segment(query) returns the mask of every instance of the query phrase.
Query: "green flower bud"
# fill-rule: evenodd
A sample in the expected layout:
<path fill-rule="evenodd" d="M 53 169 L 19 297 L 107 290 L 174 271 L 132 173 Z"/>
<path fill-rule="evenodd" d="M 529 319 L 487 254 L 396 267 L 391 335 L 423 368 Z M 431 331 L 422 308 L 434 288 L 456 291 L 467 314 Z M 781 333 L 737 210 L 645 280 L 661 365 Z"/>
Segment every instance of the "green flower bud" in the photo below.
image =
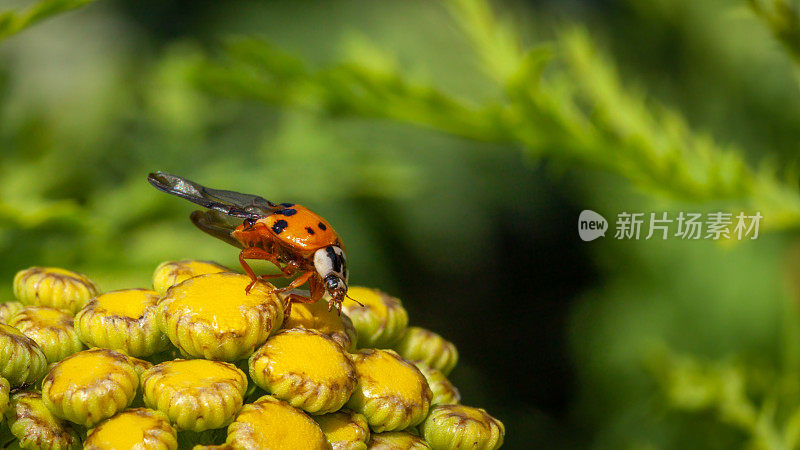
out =
<path fill-rule="evenodd" d="M 292 306 L 290 315 L 284 319 L 283 328 L 286 329 L 299 328 L 314 329 L 330 337 L 339 344 L 347 351 L 354 351 L 356 347 L 356 331 L 350 318 L 344 314 L 340 316 L 335 310 L 328 310 L 328 302 L 326 298 L 314 303 L 296 303 Z"/>
<path fill-rule="evenodd" d="M 440 405 L 433 408 L 425 421 L 419 429 L 433 450 L 463 448 L 471 448 L 487 450 L 498 449 L 503 443 L 505 430 L 503 423 L 492 417 L 483 409 L 460 405 Z"/>
<path fill-rule="evenodd" d="M 126 410 L 104 421 L 89 431 L 83 449 L 92 450 L 107 450 L 139 448 L 144 449 L 174 450 L 178 449 L 177 433 L 164 413 L 145 408 L 135 408 Z"/>
<path fill-rule="evenodd" d="M 368 449 L 373 450 L 430 450 L 428 443 L 422 438 L 406 431 L 390 431 L 386 432 L 378 433 L 373 434 L 370 440 Z"/>
<path fill-rule="evenodd" d="M 232 272 L 231 270 L 223 266 L 213 262 L 205 261 L 184 260 L 182 261 L 170 261 L 161 263 L 155 270 L 153 276 L 153 282 L 154 290 L 163 295 L 169 288 L 195 276 L 215 273 Z"/>
<path fill-rule="evenodd" d="M 47 407 L 57 416 L 87 427 L 91 427 L 123 410 L 132 403 L 139 384 L 139 378 L 134 367 L 126 355 L 112 350 L 104 349 L 91 349 L 74 354 L 59 362 L 47 375 L 42 384 L 42 397 Z"/>
<path fill-rule="evenodd" d="M 356 388 L 347 404 L 349 408 L 364 415 L 373 431 L 380 432 L 384 431 L 401 430 L 419 424 L 427 416 L 431 401 L 432 393 L 422 373 L 411 363 L 402 358 L 392 350 L 383 350 L 367 349 L 353 355 L 358 381 Z"/>
<path fill-rule="evenodd" d="M 41 394 L 32 392 L 22 392 L 11 396 L 11 405 L 5 416 L 12 434 L 18 439 L 20 448 L 48 450 L 69 450 L 81 448 L 80 438 L 75 428 L 69 423 L 53 415 L 42 400 Z"/>
<path fill-rule="evenodd" d="M 251 378 L 259 387 L 294 406 L 313 414 L 323 414 L 338 410 L 345 404 L 355 388 L 356 380 L 355 369 L 347 353 L 331 338 L 315 330 L 298 329 L 284 330 L 274 335 L 250 357 L 249 366 Z"/>
<path fill-rule="evenodd" d="M 247 294 L 244 289 L 250 284 L 250 278 L 244 275 L 228 273 L 216 273 L 191 278 L 169 289 L 166 295 L 158 304 L 158 314 L 159 327 L 184 354 L 214 360 L 236 361 L 250 356 L 256 348 L 264 343 L 272 331 L 279 328 L 283 320 L 283 302 L 271 291 L 274 287 L 265 283 L 256 283 Z"/>
<path fill-rule="evenodd" d="M 143 289 L 129 289 L 109 292 L 96 296 L 75 317 L 79 338 L 89 346 L 108 348 L 122 351 L 131 356 L 144 357 L 163 351 L 168 348 L 169 342 L 158 326 L 157 317 L 157 304 L 161 297 L 154 291 Z"/>
<path fill-rule="evenodd" d="M 451 383 L 443 373 L 435 369 L 430 368 L 421 363 L 416 363 L 416 366 L 425 377 L 433 394 L 431 405 L 456 404 L 460 403 L 461 398 L 460 393 L 456 387 Z"/>
<path fill-rule="evenodd" d="M 406 329 L 408 322 L 408 316 L 399 299 L 390 296 L 379 290 L 355 286 L 348 289 L 348 295 L 365 306 L 362 306 L 350 299 L 345 299 L 343 303 L 343 311 L 351 320 L 357 332 L 358 340 L 357 344 L 359 348 L 388 348 L 399 339 Z"/>
<path fill-rule="evenodd" d="M 323 415 L 313 417 L 320 427 L 334 450 L 366 450 L 370 435 L 368 424 L 365 417 L 362 415 L 346 409 L 343 409 L 339 411 Z"/>
<path fill-rule="evenodd" d="M 247 377 L 243 372 L 230 363 L 197 359 L 198 360 L 178 360 L 161 363 L 144 372 L 142 376 L 145 404 L 150 408 L 164 412 L 179 430 L 201 431 L 223 427 L 231 422 L 242 405 L 244 393 L 247 387 Z"/>
<path fill-rule="evenodd" d="M 0 375 L 8 380 L 12 386 L 32 385 L 44 375 L 47 367 L 47 363 L 45 355 L 37 343 L 13 327 L 0 323 Z"/>
<path fill-rule="evenodd" d="M 283 401 L 267 395 L 250 404 L 244 405 L 236 419 L 228 428 L 228 435 L 226 443 L 235 449 L 252 449 L 261 448 L 323 450 L 332 449 L 319 426 L 307 415 Z"/>
<path fill-rule="evenodd" d="M 83 346 L 74 328 L 74 320 L 72 316 L 62 311 L 51 307 L 37 306 L 29 306 L 22 309 L 10 318 L 8 323 L 36 342 L 42 349 L 49 363 L 57 362 L 81 350 Z"/>
<path fill-rule="evenodd" d="M 16 273 L 13 284 L 15 296 L 22 304 L 40 306 L 48 306 L 68 311 L 73 314 L 77 313 L 91 298 L 97 295 L 98 291 L 94 283 L 82 274 L 58 268 L 34 267 Z"/>
<path fill-rule="evenodd" d="M 8 320 L 17 312 L 22 309 L 24 305 L 19 302 L 5 302 L 0 304 L 0 323 L 8 324 Z"/>
<path fill-rule="evenodd" d="M 419 361 L 431 368 L 441 371 L 444 375 L 448 375 L 456 365 L 458 358 L 458 353 L 455 345 L 447 341 L 439 335 L 431 331 L 418 327 L 409 327 L 403 336 L 393 347 L 401 356 L 411 361 Z"/>

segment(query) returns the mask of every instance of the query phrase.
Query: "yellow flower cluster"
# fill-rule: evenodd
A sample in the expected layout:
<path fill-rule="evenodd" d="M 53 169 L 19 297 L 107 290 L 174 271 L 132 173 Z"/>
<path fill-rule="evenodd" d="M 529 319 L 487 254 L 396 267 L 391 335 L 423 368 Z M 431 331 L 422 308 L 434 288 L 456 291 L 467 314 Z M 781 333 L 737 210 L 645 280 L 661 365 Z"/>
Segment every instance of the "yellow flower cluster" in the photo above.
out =
<path fill-rule="evenodd" d="M 7 435 L 21 448 L 44 449 L 178 449 L 417 449 L 498 448 L 503 444 L 504 425 L 481 409 L 460 405 L 460 393 L 446 377 L 459 359 L 455 346 L 437 334 L 419 327 L 408 327 L 408 316 L 400 300 L 373 288 L 351 287 L 341 315 L 327 309 L 327 298 L 315 304 L 295 304 L 285 318 L 284 300 L 269 283 L 259 282 L 247 293 L 249 278 L 214 263 L 199 261 L 162 262 L 153 274 L 152 289 L 129 289 L 101 293 L 86 276 L 58 268 L 34 267 L 17 273 L 13 284 L 17 301 L 0 304 L 0 437 Z"/>

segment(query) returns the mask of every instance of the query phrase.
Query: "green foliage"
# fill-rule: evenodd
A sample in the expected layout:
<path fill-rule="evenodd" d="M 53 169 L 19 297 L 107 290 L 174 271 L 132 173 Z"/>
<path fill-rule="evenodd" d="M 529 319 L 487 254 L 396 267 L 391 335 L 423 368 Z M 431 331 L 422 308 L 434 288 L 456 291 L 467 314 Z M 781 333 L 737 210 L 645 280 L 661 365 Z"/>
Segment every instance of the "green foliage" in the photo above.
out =
<path fill-rule="evenodd" d="M 800 385 L 796 377 L 797 372 L 772 372 L 753 362 L 724 360 L 710 361 L 693 356 L 675 354 L 664 348 L 655 350 L 648 369 L 663 391 L 667 405 L 674 411 L 693 414 L 710 413 L 720 422 L 740 431 L 745 435 L 751 448 L 770 449 L 792 449 L 800 446 Z"/>
<path fill-rule="evenodd" d="M 775 37 L 784 47 L 795 61 L 800 63 L 800 4 L 793 0 L 747 0 L 752 9 L 766 24 Z"/>
<path fill-rule="evenodd" d="M 375 68 L 373 64 L 344 63 L 333 68 L 312 72 L 300 60 L 277 50 L 265 41 L 244 38 L 233 40 L 227 47 L 228 64 L 207 63 L 200 66 L 197 73 L 198 83 L 212 92 L 281 105 L 299 106 L 336 115 L 351 115 L 367 117 L 377 117 L 407 122 L 477 140 L 494 141 L 503 139 L 505 133 L 497 119 L 492 117 L 497 111 L 477 111 L 431 87 L 415 85 L 390 68 Z"/>
<path fill-rule="evenodd" d="M 77 219 L 79 209 L 75 203 L 69 200 L 55 201 L 43 201 L 35 198 L 29 199 L 22 203 L 15 204 L 7 201 L 0 201 L 0 221 L 5 227 L 21 229 L 35 228 L 56 219 Z M 23 9 L 7 11 L 0 11 L 0 41 L 20 32 L 37 23 L 53 16 L 81 7 L 95 0 L 41 0 Z"/>
<path fill-rule="evenodd" d="M 376 49 L 359 54 L 354 60 L 313 70 L 301 61 L 277 50 L 271 45 L 258 39 L 237 39 L 228 44 L 222 60 L 202 63 L 196 75 L 201 85 L 215 93 L 262 101 L 272 104 L 296 106 L 330 114 L 383 118 L 415 124 L 470 139 L 520 145 L 531 157 L 544 157 L 566 164 L 577 164 L 621 175 L 646 192 L 682 201 L 726 203 L 731 210 L 759 210 L 771 219 L 765 224 L 773 229 L 794 228 L 800 225 L 800 197 L 792 180 L 798 176 L 796 170 L 787 170 L 780 176 L 765 163 L 761 169 L 750 168 L 739 149 L 716 144 L 710 136 L 693 132 L 680 115 L 651 101 L 625 85 L 609 60 L 600 53 L 585 29 L 571 27 L 559 32 L 553 42 L 525 49 L 519 33 L 509 24 L 498 21 L 485 0 L 455 0 L 446 3 L 482 62 L 481 66 L 504 94 L 498 98 L 478 103 L 447 94 L 432 86 L 416 82 L 390 63 L 392 57 Z"/>
<path fill-rule="evenodd" d="M 666 398 L 672 408 L 676 410 L 695 413 L 699 411 L 710 410 L 722 422 L 741 429 L 745 433 L 752 436 L 754 448 L 774 449 L 783 448 L 794 448 L 797 443 L 797 418 L 791 417 L 784 431 L 780 432 L 774 425 L 777 397 L 765 402 L 760 411 L 747 396 L 747 366 L 726 361 L 718 362 L 699 361 L 695 358 L 672 354 L 662 349 L 654 359 L 650 369 L 653 375 L 664 388 Z"/>
<path fill-rule="evenodd" d="M 57 14 L 81 7 L 95 0 L 41 0 L 24 9 L 16 11 L 0 11 L 0 41 L 23 30 L 39 22 Z"/>

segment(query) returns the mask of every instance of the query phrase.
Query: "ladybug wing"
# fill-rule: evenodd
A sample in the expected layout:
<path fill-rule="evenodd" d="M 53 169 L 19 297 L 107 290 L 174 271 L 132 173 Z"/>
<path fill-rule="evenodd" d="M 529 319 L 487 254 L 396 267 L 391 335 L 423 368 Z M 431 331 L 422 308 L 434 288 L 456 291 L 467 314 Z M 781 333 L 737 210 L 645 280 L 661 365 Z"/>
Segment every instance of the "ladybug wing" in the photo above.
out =
<path fill-rule="evenodd" d="M 256 219 L 267 216 L 279 208 L 277 205 L 259 196 L 224 190 L 211 189 L 198 184 L 184 178 L 162 172 L 155 172 L 148 175 L 148 181 L 155 187 L 164 192 L 181 197 L 204 207 L 218 211 L 231 216 Z"/>
<path fill-rule="evenodd" d="M 242 244 L 230 235 L 241 222 L 228 215 L 215 210 L 206 210 L 202 211 L 198 210 L 193 212 L 190 216 L 192 223 L 206 233 L 239 248 L 243 248 Z"/>

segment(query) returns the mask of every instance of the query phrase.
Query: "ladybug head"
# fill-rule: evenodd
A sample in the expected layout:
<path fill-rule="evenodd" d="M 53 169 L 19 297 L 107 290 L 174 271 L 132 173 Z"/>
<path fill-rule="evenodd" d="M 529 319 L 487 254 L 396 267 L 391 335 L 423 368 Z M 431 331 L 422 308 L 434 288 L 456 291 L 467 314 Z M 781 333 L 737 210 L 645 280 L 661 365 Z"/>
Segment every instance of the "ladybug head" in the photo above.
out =
<path fill-rule="evenodd" d="M 343 300 L 347 290 L 348 273 L 346 265 L 346 259 L 344 251 L 337 245 L 322 248 L 316 251 L 314 255 L 314 262 L 315 268 L 319 275 L 325 283 L 325 287 L 332 298 L 339 301 Z"/>

